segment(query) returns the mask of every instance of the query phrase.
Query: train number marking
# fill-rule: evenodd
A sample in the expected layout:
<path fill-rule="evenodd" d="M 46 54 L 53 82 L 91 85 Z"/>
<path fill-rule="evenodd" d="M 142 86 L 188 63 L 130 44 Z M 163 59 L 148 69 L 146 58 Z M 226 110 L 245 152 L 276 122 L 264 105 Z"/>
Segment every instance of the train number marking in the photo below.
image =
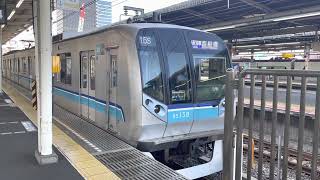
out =
<path fill-rule="evenodd" d="M 174 119 L 189 118 L 190 116 L 190 112 L 175 112 L 177 113 L 173 113 L 173 117 Z"/>

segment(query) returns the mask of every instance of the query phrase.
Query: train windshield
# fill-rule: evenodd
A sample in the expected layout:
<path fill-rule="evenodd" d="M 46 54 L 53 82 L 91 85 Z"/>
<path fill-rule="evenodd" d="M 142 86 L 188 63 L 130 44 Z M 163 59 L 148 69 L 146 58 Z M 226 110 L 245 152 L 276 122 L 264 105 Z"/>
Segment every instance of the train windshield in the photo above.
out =
<path fill-rule="evenodd" d="M 145 29 L 140 31 L 137 38 L 137 44 L 142 76 L 142 84 L 144 93 L 160 101 L 169 104 L 175 104 L 212 101 L 218 101 L 224 98 L 225 76 L 227 67 L 230 67 L 228 52 L 222 41 L 214 35 L 198 31 L 193 31 L 189 30 L 158 28 L 160 29 Z"/>
<path fill-rule="evenodd" d="M 169 103 L 172 104 L 185 103 L 189 103 L 192 101 L 191 96 L 192 98 L 190 67 L 188 59 L 188 53 L 186 44 L 184 36 L 182 32 L 176 29 L 159 29 L 160 39 L 163 51 L 164 51 L 165 63 L 167 66 L 168 81 L 169 87 L 168 85 L 169 93 Z"/>
<path fill-rule="evenodd" d="M 140 60 L 140 64 L 142 75 L 143 88 L 143 92 L 152 97 L 160 101 L 164 101 L 164 97 L 163 82 L 162 75 L 161 64 L 159 56 L 159 49 L 157 44 L 158 44 L 156 40 L 154 31 L 150 30 L 148 31 L 143 31 L 139 34 L 138 39 L 138 53 Z"/>
<path fill-rule="evenodd" d="M 220 42 L 213 35 L 205 33 L 191 31 L 187 33 L 188 38 L 189 48 L 191 52 L 191 57 L 194 69 L 195 83 L 196 90 L 195 91 L 195 101 L 198 102 L 217 100 L 224 98 L 225 78 L 226 70 L 229 65 L 227 62 L 228 58 L 228 53 L 224 45 Z"/>

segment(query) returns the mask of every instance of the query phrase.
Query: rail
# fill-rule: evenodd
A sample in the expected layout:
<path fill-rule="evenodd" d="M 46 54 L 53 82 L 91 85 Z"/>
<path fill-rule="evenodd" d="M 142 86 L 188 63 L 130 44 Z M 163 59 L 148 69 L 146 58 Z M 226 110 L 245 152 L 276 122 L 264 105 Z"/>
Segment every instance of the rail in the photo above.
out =
<path fill-rule="evenodd" d="M 255 111 L 254 112 L 256 76 L 261 76 L 262 80 L 261 85 L 261 101 L 258 124 L 259 130 L 258 138 L 260 142 L 264 142 L 265 134 L 266 92 L 266 76 L 273 76 L 273 99 L 271 132 L 270 153 L 269 179 L 272 180 L 277 176 L 280 180 L 280 171 L 282 171 L 281 179 L 287 179 L 288 171 L 288 158 L 291 152 L 288 146 L 289 142 L 291 101 L 292 77 L 301 77 L 301 85 L 300 106 L 298 136 L 296 173 L 296 179 L 300 180 L 302 175 L 303 169 L 302 161 L 304 160 L 305 153 L 303 152 L 305 124 L 306 97 L 307 81 L 308 78 L 316 78 L 315 118 L 313 122 L 312 156 L 311 161 L 311 179 L 314 180 L 318 179 L 317 163 L 318 157 L 319 136 L 320 114 L 320 71 L 290 70 L 248 69 L 241 72 L 239 76 L 239 80 L 235 82 L 234 75 L 234 71 L 228 68 L 227 72 L 225 94 L 226 98 L 225 111 L 224 134 L 223 179 L 228 180 L 234 179 L 239 180 L 242 178 L 243 168 L 242 170 L 243 147 L 244 115 L 244 87 L 245 81 L 244 77 L 250 75 L 250 98 L 249 115 L 248 136 L 248 145 L 247 168 L 246 172 L 248 180 L 252 178 L 252 160 L 253 156 L 249 156 L 253 153 L 253 127 Z M 287 82 L 286 91 L 286 101 L 284 125 L 280 130 L 277 125 L 278 121 L 278 97 L 279 77 L 286 77 Z M 263 179 L 264 147 L 266 143 L 259 143 L 258 152 L 258 172 L 257 177 L 259 180 Z M 237 115 L 234 122 L 234 105 L 235 97 L 234 89 L 238 89 L 238 98 Z M 283 148 L 277 148 L 276 139 L 277 135 L 284 138 Z M 234 158 L 233 146 L 235 145 L 237 150 Z M 278 169 L 275 167 L 277 158 L 278 160 Z M 278 149 L 278 158 L 276 156 L 276 149 Z M 234 144 L 234 135 L 236 135 L 236 141 Z M 281 160 L 282 166 L 279 165 Z"/>

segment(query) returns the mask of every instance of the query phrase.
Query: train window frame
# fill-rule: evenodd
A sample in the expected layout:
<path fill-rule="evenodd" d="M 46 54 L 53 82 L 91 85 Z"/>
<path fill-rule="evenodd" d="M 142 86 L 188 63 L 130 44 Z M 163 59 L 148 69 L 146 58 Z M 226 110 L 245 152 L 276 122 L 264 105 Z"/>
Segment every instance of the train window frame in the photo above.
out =
<path fill-rule="evenodd" d="M 167 102 L 165 72 L 166 72 L 164 67 L 163 56 L 161 48 L 161 46 L 158 35 L 155 29 L 151 28 L 147 28 L 149 29 L 143 29 L 138 32 L 136 38 L 136 44 L 139 63 L 141 78 L 140 76 L 141 81 L 141 85 L 143 93 L 144 93 L 151 97 L 160 102 L 165 103 Z M 162 87 L 161 89 L 160 96 L 155 95 L 148 92 L 144 89 L 146 85 L 146 83 L 150 81 L 151 80 L 147 81 L 144 79 L 144 69 L 143 65 L 144 61 L 143 61 L 140 53 L 144 50 L 153 50 L 153 52 L 157 54 L 160 73 L 160 79 L 161 85 L 158 86 Z M 148 41 L 142 41 L 141 37 L 146 37 L 146 35 L 153 35 L 154 43 L 143 43 L 146 42 L 150 42 Z M 152 45 L 150 46 L 148 48 L 148 45 Z"/>
<path fill-rule="evenodd" d="M 72 56 L 70 52 L 66 52 L 68 53 L 62 53 L 57 55 L 60 57 L 60 65 L 61 69 L 59 75 L 58 82 L 68 85 L 72 85 Z"/>

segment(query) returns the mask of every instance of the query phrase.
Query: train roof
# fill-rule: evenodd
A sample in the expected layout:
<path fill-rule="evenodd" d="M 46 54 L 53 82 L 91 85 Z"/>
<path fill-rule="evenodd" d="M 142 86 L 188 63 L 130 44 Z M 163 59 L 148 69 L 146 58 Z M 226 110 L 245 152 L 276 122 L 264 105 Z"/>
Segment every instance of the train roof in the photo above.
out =
<path fill-rule="evenodd" d="M 52 43 L 54 44 L 71 40 L 96 34 L 103 32 L 108 30 L 119 29 L 127 28 L 134 29 L 137 31 L 141 29 L 152 28 L 170 28 L 181 29 L 197 31 L 201 31 L 201 30 L 193 28 L 182 26 L 172 24 L 158 23 L 132 23 L 128 24 L 115 24 L 103 26 L 95 30 L 78 34 L 74 36 L 69 37 L 65 39 L 63 39 Z M 35 48 L 33 46 L 32 48 L 21 50 L 17 50 L 11 51 L 3 55 L 8 55 L 13 53 L 27 50 Z M 209 34 L 214 34 L 212 33 L 211 33 Z"/>
<path fill-rule="evenodd" d="M 56 42 L 54 43 L 62 42 L 78 38 L 84 37 L 102 32 L 109 30 L 118 29 L 128 28 L 137 30 L 148 28 L 170 28 L 183 29 L 197 31 L 201 31 L 201 30 L 193 28 L 182 26 L 172 24 L 156 23 L 132 23 L 128 24 L 115 24 L 103 26 L 95 30 L 87 32 L 81 33 L 83 34 L 78 34 Z"/>

